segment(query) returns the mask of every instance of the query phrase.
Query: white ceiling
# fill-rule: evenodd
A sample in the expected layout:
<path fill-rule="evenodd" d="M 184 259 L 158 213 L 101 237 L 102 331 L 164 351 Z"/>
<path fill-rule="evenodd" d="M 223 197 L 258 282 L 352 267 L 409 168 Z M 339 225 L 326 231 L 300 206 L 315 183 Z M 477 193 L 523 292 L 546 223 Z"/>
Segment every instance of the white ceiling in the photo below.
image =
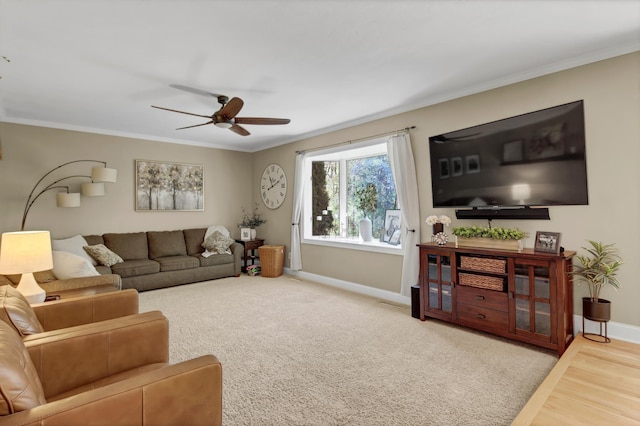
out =
<path fill-rule="evenodd" d="M 0 57 L 0 75 L 0 121 L 29 124 L 244 151 L 259 150 L 583 64 L 640 50 L 640 0 L 524 1 L 335 0 L 329 1 L 291 0 L 0 0 Z M 244 137 L 212 125 L 183 130 L 175 128 L 202 123 L 208 120 L 151 108 L 156 105 L 208 116 L 220 108 L 216 98 L 197 93 L 206 92 L 242 98 L 246 104 L 238 116 L 291 118 L 289 125 L 271 126 L 245 125 L 252 135 Z"/>

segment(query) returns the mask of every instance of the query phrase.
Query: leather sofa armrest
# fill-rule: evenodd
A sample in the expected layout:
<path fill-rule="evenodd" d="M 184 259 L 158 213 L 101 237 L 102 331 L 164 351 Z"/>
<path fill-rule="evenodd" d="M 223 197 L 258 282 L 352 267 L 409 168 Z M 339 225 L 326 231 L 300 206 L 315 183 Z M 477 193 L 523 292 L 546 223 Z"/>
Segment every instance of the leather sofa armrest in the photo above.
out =
<path fill-rule="evenodd" d="M 142 366 L 157 363 L 167 363 L 169 359 L 169 325 L 167 319 L 159 310 L 84 325 L 26 336 L 22 339 L 40 378 L 46 398 L 116 374 Z"/>
<path fill-rule="evenodd" d="M 68 290 L 72 290 L 105 285 L 111 285 L 117 290 L 122 290 L 122 281 L 120 276 L 116 274 L 105 274 L 103 275 L 91 276 L 56 280 L 48 282 L 39 283 L 39 286 L 45 290 L 47 294 L 54 294 L 58 292 L 62 292 Z"/>
<path fill-rule="evenodd" d="M 65 299 L 31 305 L 44 329 L 48 331 L 101 321 L 135 314 L 139 313 L 139 301 L 138 292 L 134 289 L 119 291 Z"/>
<path fill-rule="evenodd" d="M 211 425 L 218 426 L 222 424 L 222 367 L 218 359 L 212 355 L 207 355 L 163 368 L 67 398 L 52 402 L 21 412 L 0 418 L 0 425 L 30 425 L 53 424 L 76 425 L 95 424 L 160 425 Z"/>

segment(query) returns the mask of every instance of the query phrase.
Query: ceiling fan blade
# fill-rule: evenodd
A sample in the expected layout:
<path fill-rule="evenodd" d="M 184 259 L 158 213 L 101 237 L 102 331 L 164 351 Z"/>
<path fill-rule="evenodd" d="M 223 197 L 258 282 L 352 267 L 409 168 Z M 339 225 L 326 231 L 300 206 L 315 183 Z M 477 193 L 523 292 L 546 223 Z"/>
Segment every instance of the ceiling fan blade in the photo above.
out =
<path fill-rule="evenodd" d="M 243 124 L 266 125 L 275 125 L 286 124 L 290 123 L 290 119 L 272 118 L 247 117 L 246 117 L 236 117 L 234 121 L 238 124 Z"/>
<path fill-rule="evenodd" d="M 202 126 L 212 124 L 215 122 L 212 120 L 210 121 L 205 123 L 189 126 L 179 128 L 175 129 L 178 130 L 190 128 Z"/>
<path fill-rule="evenodd" d="M 242 127 L 236 124 L 233 125 L 233 126 L 228 129 L 242 136 L 247 136 L 251 133 Z"/>
<path fill-rule="evenodd" d="M 227 121 L 235 117 L 239 112 L 242 108 L 244 103 L 240 98 L 235 97 L 227 102 L 219 112 L 218 115 L 223 117 L 225 119 L 222 121 Z"/>
<path fill-rule="evenodd" d="M 177 84 L 169 84 L 170 87 L 185 91 L 190 93 L 197 94 L 203 96 L 218 98 L 219 96 L 223 96 L 223 95 L 207 92 L 203 90 L 183 85 Z"/>
<path fill-rule="evenodd" d="M 172 109 L 161 107 L 151 105 L 154 108 L 175 112 L 189 115 L 207 118 L 211 118 L 211 116 L 198 114 L 187 112 Z"/>

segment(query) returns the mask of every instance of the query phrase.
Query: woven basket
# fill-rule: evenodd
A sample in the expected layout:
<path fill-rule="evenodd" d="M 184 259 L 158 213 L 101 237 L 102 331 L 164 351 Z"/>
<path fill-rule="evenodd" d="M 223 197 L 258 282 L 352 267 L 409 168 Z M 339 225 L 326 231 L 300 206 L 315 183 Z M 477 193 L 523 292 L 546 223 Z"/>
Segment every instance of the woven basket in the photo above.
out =
<path fill-rule="evenodd" d="M 285 246 L 267 245 L 263 245 L 258 248 L 261 267 L 261 275 L 264 277 L 277 277 L 283 274 L 284 256 L 284 250 Z"/>
<path fill-rule="evenodd" d="M 461 268 L 466 269 L 480 271 L 484 272 L 499 273 L 505 273 L 506 269 L 506 260 L 504 259 L 489 258 L 477 257 L 461 256 Z"/>
<path fill-rule="evenodd" d="M 472 287 L 481 288 L 499 291 L 503 291 L 504 282 L 503 278 L 472 274 L 463 273 L 459 273 L 458 276 L 459 280 L 459 284 Z"/>

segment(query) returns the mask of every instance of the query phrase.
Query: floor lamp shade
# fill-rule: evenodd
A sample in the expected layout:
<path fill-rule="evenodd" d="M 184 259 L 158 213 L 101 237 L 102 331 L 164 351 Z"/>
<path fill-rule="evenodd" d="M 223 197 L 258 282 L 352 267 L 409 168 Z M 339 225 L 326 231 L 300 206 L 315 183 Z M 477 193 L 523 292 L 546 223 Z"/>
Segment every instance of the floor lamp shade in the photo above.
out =
<path fill-rule="evenodd" d="M 67 208 L 75 207 L 79 207 L 81 202 L 80 199 L 80 193 L 72 193 L 60 192 L 56 194 L 56 199 L 57 207 L 69 207 Z"/>
<path fill-rule="evenodd" d="M 92 173 L 91 177 L 94 182 L 116 182 L 117 176 L 117 171 L 116 169 L 99 166 L 92 167 Z"/>
<path fill-rule="evenodd" d="M 30 303 L 37 303 L 45 301 L 46 292 L 36 283 L 33 273 L 54 268 L 53 266 L 50 231 L 25 231 L 21 232 L 15 232 L 3 233 L 0 248 L 0 274 L 23 274 L 16 290 L 21 292 Z"/>

